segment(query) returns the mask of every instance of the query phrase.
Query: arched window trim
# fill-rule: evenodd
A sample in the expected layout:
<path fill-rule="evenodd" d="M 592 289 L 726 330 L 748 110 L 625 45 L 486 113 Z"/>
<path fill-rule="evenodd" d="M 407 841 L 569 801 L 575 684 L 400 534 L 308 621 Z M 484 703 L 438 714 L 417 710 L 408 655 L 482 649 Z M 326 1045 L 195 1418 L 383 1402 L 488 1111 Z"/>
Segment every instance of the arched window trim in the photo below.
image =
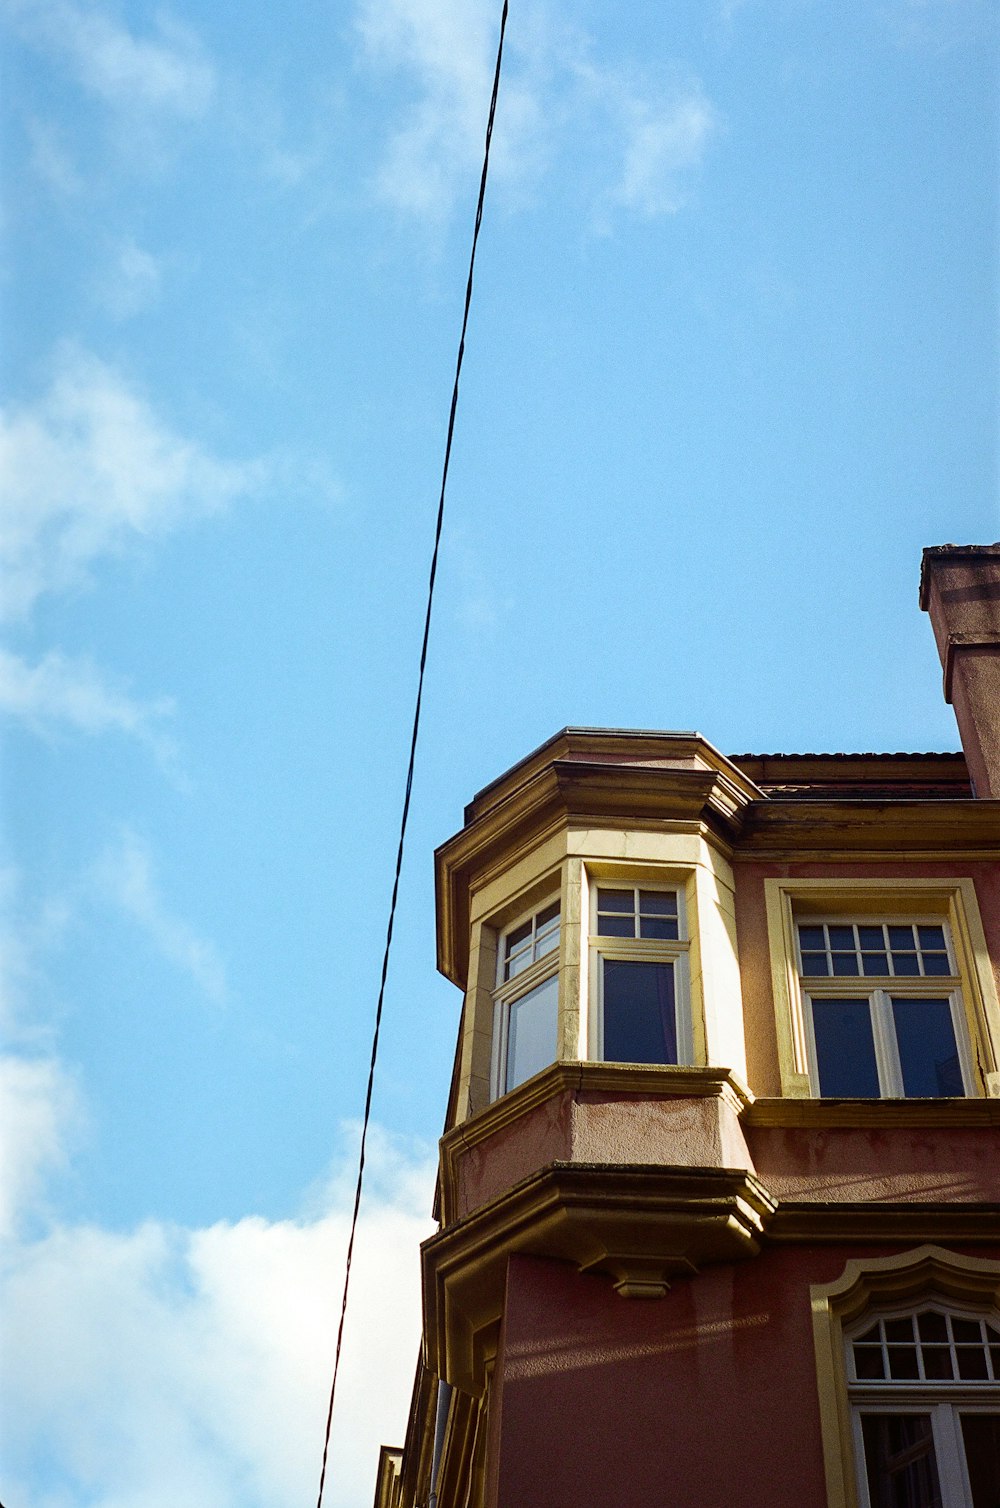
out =
<path fill-rule="evenodd" d="M 873 1318 L 893 1310 L 910 1311 L 922 1301 L 973 1312 L 1000 1311 L 1000 1262 L 962 1255 L 931 1244 L 889 1257 L 849 1260 L 841 1277 L 831 1284 L 814 1286 L 810 1289 L 828 1508 L 859 1508 L 851 1384 L 848 1378 L 845 1341 L 857 1322 L 871 1312 Z"/>

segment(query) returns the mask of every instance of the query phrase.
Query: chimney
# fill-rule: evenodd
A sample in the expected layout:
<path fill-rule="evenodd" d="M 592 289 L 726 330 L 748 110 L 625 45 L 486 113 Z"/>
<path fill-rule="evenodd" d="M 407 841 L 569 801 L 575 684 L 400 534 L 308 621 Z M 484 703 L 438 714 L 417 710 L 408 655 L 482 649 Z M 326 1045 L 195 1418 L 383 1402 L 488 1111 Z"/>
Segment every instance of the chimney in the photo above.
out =
<path fill-rule="evenodd" d="M 920 586 L 920 607 L 929 613 L 944 673 L 944 696 L 954 710 L 975 795 L 980 798 L 1000 798 L 1000 543 L 978 546 L 944 545 L 923 550 Z"/>

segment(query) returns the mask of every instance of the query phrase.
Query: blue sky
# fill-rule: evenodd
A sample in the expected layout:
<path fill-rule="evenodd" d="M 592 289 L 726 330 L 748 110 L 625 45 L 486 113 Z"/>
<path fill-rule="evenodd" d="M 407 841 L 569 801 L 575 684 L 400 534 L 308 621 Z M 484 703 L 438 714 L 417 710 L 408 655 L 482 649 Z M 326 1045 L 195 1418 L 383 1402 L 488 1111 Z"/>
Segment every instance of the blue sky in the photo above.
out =
<path fill-rule="evenodd" d="M 0 1494 L 7 1508 L 154 1508 L 301 1503 L 315 1493 L 335 1300 L 401 795 L 429 552 L 499 7 L 476 0 L 378 0 L 285 6 L 4 0 L 4 635 L 0 652 L 4 806 L 7 1403 Z M 916 586 L 922 545 L 997 538 L 997 17 L 985 0 L 681 0 L 674 5 L 514 0 L 455 448 L 415 796 L 375 1102 L 376 1152 L 329 1499 L 340 1508 L 370 1501 L 378 1439 L 400 1439 L 416 1347 L 417 1242 L 426 1231 L 433 1148 L 443 1114 L 460 999 L 434 972 L 432 857 L 477 789 L 565 723 L 698 729 L 724 750 L 951 749 L 958 743 Z"/>

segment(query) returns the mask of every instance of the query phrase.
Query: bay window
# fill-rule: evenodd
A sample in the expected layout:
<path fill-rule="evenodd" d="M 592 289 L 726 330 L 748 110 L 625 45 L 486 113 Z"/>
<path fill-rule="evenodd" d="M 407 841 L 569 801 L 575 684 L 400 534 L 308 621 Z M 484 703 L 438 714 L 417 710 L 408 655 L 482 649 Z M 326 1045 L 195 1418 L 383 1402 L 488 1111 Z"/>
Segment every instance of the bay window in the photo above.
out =
<path fill-rule="evenodd" d="M 687 948 L 681 891 L 649 886 L 598 883 L 592 890 L 591 907 L 592 1002 L 590 1036 L 590 1056 L 602 1061 L 644 1064 L 675 1064 L 691 1062 L 691 1035 L 686 974 Z"/>

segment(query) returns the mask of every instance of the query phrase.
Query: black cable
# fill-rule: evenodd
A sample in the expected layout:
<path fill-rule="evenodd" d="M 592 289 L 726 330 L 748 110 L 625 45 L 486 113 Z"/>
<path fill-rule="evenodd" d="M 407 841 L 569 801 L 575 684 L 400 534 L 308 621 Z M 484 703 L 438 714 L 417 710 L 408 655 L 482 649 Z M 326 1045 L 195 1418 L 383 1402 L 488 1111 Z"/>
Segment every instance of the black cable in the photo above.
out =
<path fill-rule="evenodd" d="M 503 2 L 494 76 L 485 139 L 484 155 L 472 241 L 463 315 L 450 408 L 434 542 L 429 575 L 427 602 L 419 666 L 418 682 L 395 869 L 376 1010 L 360 1144 L 357 1182 L 346 1258 L 341 1312 L 337 1336 L 316 1508 L 322 1508 L 336 1390 L 340 1362 L 355 1238 L 362 1193 L 367 1133 L 369 1124 L 384 998 L 413 782 L 435 584 L 460 381 L 472 296 L 476 251 L 482 221 L 492 136 L 498 96 L 505 32 L 508 14 L 508 0 Z"/>

